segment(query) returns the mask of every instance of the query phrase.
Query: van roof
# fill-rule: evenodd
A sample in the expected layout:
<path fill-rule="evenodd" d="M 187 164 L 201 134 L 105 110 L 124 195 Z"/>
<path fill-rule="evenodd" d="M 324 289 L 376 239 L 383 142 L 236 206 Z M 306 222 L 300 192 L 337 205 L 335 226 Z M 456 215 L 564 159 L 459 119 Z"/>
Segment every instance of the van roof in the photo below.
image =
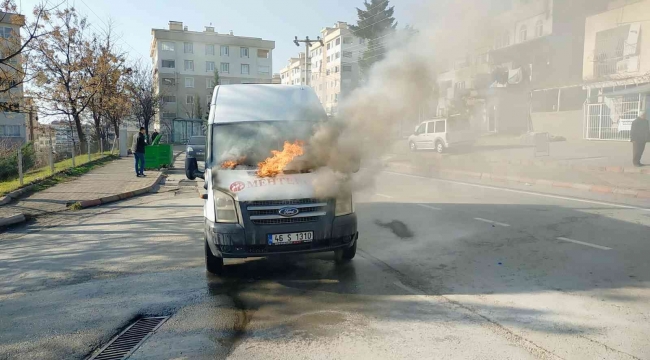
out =
<path fill-rule="evenodd" d="M 209 123 L 229 123 L 253 121 L 318 121 L 325 120 L 327 116 L 317 96 L 312 88 L 304 86 L 278 85 L 272 84 L 242 84 L 240 85 L 225 85 L 216 87 L 212 98 Z"/>

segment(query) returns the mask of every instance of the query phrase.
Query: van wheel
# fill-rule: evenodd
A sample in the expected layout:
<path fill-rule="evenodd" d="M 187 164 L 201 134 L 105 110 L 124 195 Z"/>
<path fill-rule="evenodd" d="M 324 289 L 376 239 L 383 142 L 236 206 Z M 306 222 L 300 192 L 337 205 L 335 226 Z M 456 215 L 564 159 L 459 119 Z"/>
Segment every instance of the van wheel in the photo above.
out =
<path fill-rule="evenodd" d="M 445 149 L 444 150 L 444 145 L 440 140 L 436 141 L 435 148 L 438 153 L 443 153 Z"/>
<path fill-rule="evenodd" d="M 417 151 L 417 147 L 415 143 L 413 142 L 409 142 L 409 149 L 414 152 Z"/>
<path fill-rule="evenodd" d="M 205 252 L 206 270 L 210 273 L 215 275 L 219 275 L 223 273 L 223 258 L 214 256 L 211 251 L 206 239 L 204 243 L 205 248 Z"/>
<path fill-rule="evenodd" d="M 352 246 L 348 248 L 344 249 L 340 249 L 335 251 L 335 259 L 337 263 L 341 263 L 346 262 L 351 260 L 355 257 L 357 248 L 357 244 L 358 240 L 356 240 Z"/>

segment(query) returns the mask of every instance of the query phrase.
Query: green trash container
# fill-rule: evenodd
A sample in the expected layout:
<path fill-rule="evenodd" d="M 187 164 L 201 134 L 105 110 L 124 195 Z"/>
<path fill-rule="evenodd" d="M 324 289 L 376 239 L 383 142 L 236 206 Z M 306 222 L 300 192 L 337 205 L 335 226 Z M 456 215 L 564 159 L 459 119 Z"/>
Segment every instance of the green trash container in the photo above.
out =
<path fill-rule="evenodd" d="M 172 145 L 168 144 L 162 144 L 160 145 L 153 145 L 145 147 L 145 168 L 150 170 L 153 169 L 159 169 L 163 167 L 168 167 L 172 165 L 173 156 Z"/>

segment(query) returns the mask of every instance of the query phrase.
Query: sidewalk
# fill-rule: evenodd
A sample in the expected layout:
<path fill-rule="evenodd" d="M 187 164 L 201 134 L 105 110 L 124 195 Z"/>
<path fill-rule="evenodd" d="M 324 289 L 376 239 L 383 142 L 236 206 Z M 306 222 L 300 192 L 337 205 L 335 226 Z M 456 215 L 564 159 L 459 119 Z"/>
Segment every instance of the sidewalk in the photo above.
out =
<path fill-rule="evenodd" d="M 135 177 L 133 157 L 126 157 L 112 162 L 106 165 L 93 170 L 77 179 L 59 184 L 21 199 L 0 207 L 0 226 L 7 225 L 23 221 L 27 218 L 35 217 L 45 214 L 67 211 L 72 204 L 79 203 L 81 208 L 95 206 L 139 195 L 150 191 L 160 180 L 162 174 L 158 171 L 146 171 L 147 177 Z"/>
<path fill-rule="evenodd" d="M 472 148 L 453 151 L 448 154 L 439 154 L 426 151 L 411 153 L 402 150 L 406 145 L 395 144 L 395 154 L 389 160 L 389 168 L 418 171 L 441 176 L 461 177 L 552 186 L 603 193 L 616 193 L 628 196 L 648 198 L 650 194 L 650 167 L 635 168 L 631 166 L 631 144 L 627 142 L 584 141 L 574 142 L 558 142 L 550 143 L 550 156 L 535 156 L 535 149 L 520 138 L 491 136 L 483 138 Z M 650 153 L 645 153 L 642 162 L 650 163 Z"/>

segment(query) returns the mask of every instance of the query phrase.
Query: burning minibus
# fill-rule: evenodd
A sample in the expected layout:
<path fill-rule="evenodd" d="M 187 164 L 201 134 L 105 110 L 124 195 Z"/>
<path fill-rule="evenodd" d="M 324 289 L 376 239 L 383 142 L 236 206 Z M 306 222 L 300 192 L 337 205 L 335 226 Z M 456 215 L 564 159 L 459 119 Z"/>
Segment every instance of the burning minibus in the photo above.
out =
<path fill-rule="evenodd" d="M 355 256 L 358 236 L 357 223 L 351 191 L 341 190 L 325 195 L 317 191 L 318 169 L 316 165 L 300 164 L 306 144 L 322 124 L 327 121 L 327 115 L 312 88 L 299 86 L 247 84 L 216 86 L 211 100 L 207 132 L 204 173 L 199 171 L 195 160 L 190 160 L 188 176 L 192 180 L 196 177 L 204 179 L 204 219 L 206 267 L 209 273 L 219 274 L 223 270 L 223 258 L 265 257 L 275 255 L 334 251 L 337 262 L 350 260 Z"/>

